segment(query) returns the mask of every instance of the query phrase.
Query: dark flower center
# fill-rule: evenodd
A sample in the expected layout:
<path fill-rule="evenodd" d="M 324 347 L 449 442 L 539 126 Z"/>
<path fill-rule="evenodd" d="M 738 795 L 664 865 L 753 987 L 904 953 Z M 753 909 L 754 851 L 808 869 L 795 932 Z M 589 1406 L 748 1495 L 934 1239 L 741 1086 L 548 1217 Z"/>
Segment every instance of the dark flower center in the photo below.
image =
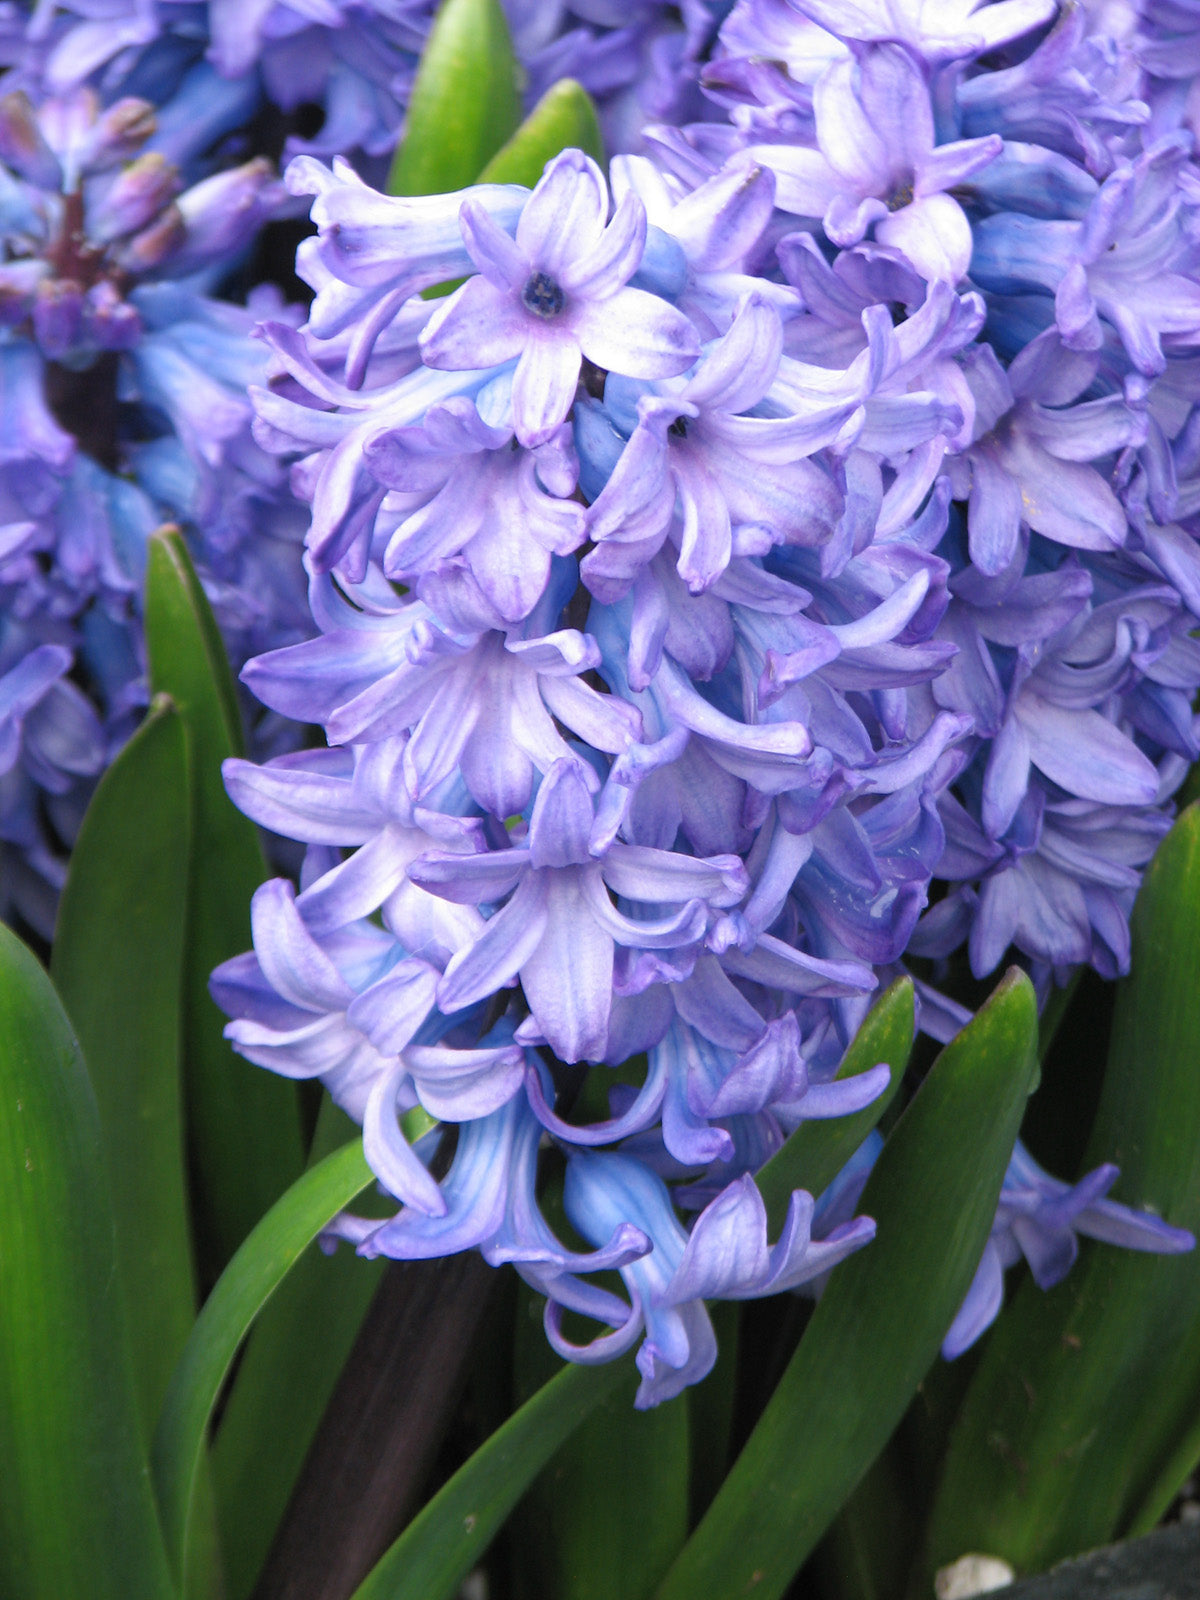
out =
<path fill-rule="evenodd" d="M 528 279 L 521 292 L 521 300 L 524 307 L 533 314 L 546 319 L 554 318 L 563 310 L 565 299 L 562 289 L 549 275 L 536 270 Z"/>
<path fill-rule="evenodd" d="M 674 420 L 669 426 L 668 433 L 672 436 L 685 440 L 688 436 L 688 419 L 681 415 Z"/>

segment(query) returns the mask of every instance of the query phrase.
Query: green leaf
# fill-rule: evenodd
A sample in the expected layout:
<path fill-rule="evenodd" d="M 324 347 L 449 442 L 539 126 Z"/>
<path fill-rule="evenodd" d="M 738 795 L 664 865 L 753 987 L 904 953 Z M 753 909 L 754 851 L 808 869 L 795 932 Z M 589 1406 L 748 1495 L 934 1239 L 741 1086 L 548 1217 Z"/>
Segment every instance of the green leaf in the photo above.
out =
<path fill-rule="evenodd" d="M 690 1417 L 690 1510 L 693 1521 L 703 1514 L 715 1496 L 728 1470 L 736 1406 L 741 1336 L 741 1304 L 733 1301 L 711 1302 L 708 1308 L 717 1342 L 717 1361 L 706 1378 L 686 1391 Z"/>
<path fill-rule="evenodd" d="M 1013 969 L 957 1039 L 945 1048 L 888 1139 L 865 1189 L 860 1209 L 878 1220 L 876 1241 L 836 1268 L 787 1371 L 712 1506 L 658 1592 L 658 1600 L 743 1600 L 777 1600 L 889 1437 L 930 1364 L 979 1263 L 1035 1066 L 1037 1027 L 1036 1002 L 1028 978 Z"/>
<path fill-rule="evenodd" d="M 223 1414 L 211 1456 L 217 1496 L 228 1600 L 240 1600 L 252 1591 L 319 1423 L 387 1262 L 382 1258 L 370 1262 L 343 1248 L 327 1257 L 315 1243 L 308 1246 L 261 1315 L 250 1336 Z M 324 1096 L 310 1157 L 311 1166 L 356 1134 L 354 1123 Z"/>
<path fill-rule="evenodd" d="M 527 1595 L 565 1600 L 646 1600 L 684 1543 L 688 1531 L 690 1446 L 690 1393 L 644 1413 L 634 1409 L 631 1390 L 624 1386 L 608 1396 L 562 1446 L 525 1496 L 516 1522 L 511 1557 Z M 517 1318 L 516 1361 L 518 1395 L 525 1395 L 562 1365 L 546 1342 L 542 1324 L 542 1298 L 522 1287 Z"/>
<path fill-rule="evenodd" d="M 1195 1458 L 1185 1438 L 1200 1410 L 1200 1271 L 1194 1257 L 1153 1256 L 1086 1241 L 1070 1279 L 1045 1295 L 1028 1279 L 993 1330 L 954 1431 L 931 1519 L 925 1571 L 974 1549 L 1004 1556 L 1021 1570 L 1035 1570 L 1139 1526 L 1162 1508 Z M 1133 911 L 1131 975 L 1118 985 L 1108 1064 L 1084 1169 L 1112 1160 L 1122 1168 L 1114 1199 L 1156 1211 L 1175 1224 L 1200 1232 L 1200 1081 L 1196 1069 L 1200 1014 L 1200 808 L 1192 807 L 1179 819 L 1153 859 Z"/>
<path fill-rule="evenodd" d="M 559 79 L 543 96 L 513 136 L 493 155 L 476 180 L 481 183 L 513 183 L 533 188 L 541 177 L 546 163 L 566 148 L 580 148 L 604 169 L 606 162 L 603 140 L 593 101 L 581 85 L 572 79 Z"/>
<path fill-rule="evenodd" d="M 512 1415 L 424 1507 L 355 1592 L 353 1600 L 453 1600 L 460 1583 L 486 1549 L 512 1509 L 547 1462 L 596 1407 L 614 1393 L 622 1392 L 631 1406 L 634 1388 L 627 1362 L 616 1362 L 598 1366 L 566 1366 Z"/>
<path fill-rule="evenodd" d="M 204 1265 L 215 1275 L 266 1209 L 303 1168 L 298 1102 L 294 1084 L 251 1066 L 234 1053 L 222 1035 L 225 1020 L 207 992 L 212 968 L 250 946 L 249 900 L 267 873 L 255 826 L 238 812 L 224 791 L 220 763 L 241 750 L 235 688 L 213 616 L 177 529 L 163 529 L 149 543 L 145 628 L 152 689 L 170 695 L 183 721 L 192 778 L 192 845 L 184 983 L 185 1095 L 189 1140 L 197 1186 L 195 1209 Z"/>
<path fill-rule="evenodd" d="M 57 996 L 37 960 L 8 929 L 0 926 L 0 1591 L 7 1600 L 171 1600 L 171 1589 L 141 1443 L 99 1116 L 80 1050 Z"/>
<path fill-rule="evenodd" d="M 196 1299 L 188 1212 L 180 1069 L 182 980 L 190 828 L 189 784 L 183 726 L 171 702 L 162 696 L 102 779 L 83 819 L 59 907 L 50 971 L 83 1047 L 99 1111 L 113 1205 L 119 1275 L 125 1302 L 144 1439 L 147 1447 L 172 1369 L 194 1322 Z"/>
<path fill-rule="evenodd" d="M 520 122 L 521 104 L 517 65 L 508 26 L 499 0 L 443 0 L 429 35 L 409 101 L 404 136 L 396 152 L 388 179 L 388 194 L 410 196 L 452 193 L 476 182 L 487 161 L 507 142 Z"/>
<path fill-rule="evenodd" d="M 907 976 L 893 983 L 867 1015 L 850 1046 L 836 1075 L 839 1080 L 858 1075 L 882 1063 L 891 1067 L 891 1079 L 885 1091 L 870 1105 L 850 1116 L 803 1122 L 755 1177 L 765 1203 L 772 1233 L 783 1225 L 792 1191 L 801 1187 L 818 1196 L 854 1154 L 896 1095 L 912 1048 L 915 1022 L 914 986 Z"/>
<path fill-rule="evenodd" d="M 271 1209 L 237 1251 L 203 1307 L 172 1378 L 154 1438 L 152 1467 L 169 1557 L 176 1575 L 186 1571 L 195 1486 L 213 1408 L 240 1346 L 259 1312 L 282 1282 L 306 1247 L 374 1179 L 362 1153 L 361 1141 L 355 1139 L 305 1173 Z"/>

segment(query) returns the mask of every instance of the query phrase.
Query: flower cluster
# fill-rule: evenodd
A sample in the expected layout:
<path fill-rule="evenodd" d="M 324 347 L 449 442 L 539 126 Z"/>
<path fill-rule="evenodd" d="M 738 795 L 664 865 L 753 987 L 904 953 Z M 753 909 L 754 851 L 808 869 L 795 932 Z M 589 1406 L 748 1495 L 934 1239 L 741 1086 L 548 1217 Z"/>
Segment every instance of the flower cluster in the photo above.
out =
<path fill-rule="evenodd" d="M 1053 0 L 836 6 L 817 0 L 738 0 L 699 72 L 707 117 L 645 132 L 646 154 L 615 158 L 610 182 L 577 150 L 558 155 L 539 182 L 402 201 L 376 193 L 345 162 L 298 158 L 285 175 L 317 224 L 297 263 L 315 293 L 307 325 L 264 322 L 274 376 L 253 391 L 257 445 L 292 462 L 292 489 L 312 508 L 306 543 L 315 638 L 257 657 L 243 676 L 269 709 L 322 724 L 330 747 L 227 770 L 229 789 L 247 815 L 308 847 L 299 893 L 280 880 L 258 891 L 253 949 L 214 976 L 233 1042 L 248 1058 L 295 1077 L 319 1077 L 363 1126 L 367 1158 L 401 1210 L 389 1222 L 340 1222 L 363 1253 L 421 1257 L 475 1246 L 543 1291 L 550 1341 L 577 1360 L 603 1359 L 640 1340 L 641 1404 L 655 1404 L 705 1373 L 715 1354 L 703 1300 L 761 1294 L 813 1280 L 871 1237 L 871 1220 L 852 1215 L 873 1145 L 822 1198 L 799 1191 L 773 1248 L 752 1174 L 802 1120 L 857 1111 L 884 1088 L 887 1069 L 836 1081 L 842 1054 L 881 981 L 916 962 L 925 1031 L 947 1038 L 966 1015 L 948 994 L 961 957 L 983 979 L 1015 948 L 1043 989 L 1083 962 L 1110 976 L 1128 966 L 1128 909 L 1198 742 L 1200 557 L 1197 491 L 1200 188 L 1187 95 L 1161 65 L 1177 13 L 1116 39 L 1082 6 L 1058 13 Z M 1079 1230 L 1140 1249 L 1187 1249 L 1191 1237 L 1101 1198 L 1116 1174 L 1103 1167 L 1071 1191 L 1017 1149 L 979 1276 L 946 1342 L 957 1352 L 996 1314 L 1004 1268 L 1023 1253 L 1043 1284 L 1068 1270 Z M 569 1244 L 538 1209 L 538 1147 L 562 1177 Z M 410 1145 L 419 1108 L 444 1129 Z M 603 1329 L 581 1346 L 567 1312 Z M 616 1267 L 626 1298 L 591 1280 Z"/>
<path fill-rule="evenodd" d="M 366 171 L 381 172 L 395 144 L 434 5 L 353 3 L 313 7 L 150 4 L 13 7 L 0 22 L 0 205 L 0 375 L 6 418 L 0 477 L 0 678 L 11 729 L 0 801 L 0 912 L 49 937 L 68 849 L 92 784 L 128 733 L 146 697 L 138 611 L 147 535 L 165 520 L 183 525 L 234 662 L 313 632 L 300 560 L 305 519 L 280 465 L 252 442 L 247 386 L 268 380 L 270 353 L 250 336 L 258 320 L 293 317 L 270 286 L 252 287 L 246 305 L 217 297 L 272 219 L 294 209 L 265 158 L 247 149 L 253 123 L 271 106 L 289 150 L 353 154 Z M 513 4 L 509 13 L 532 99 L 560 72 L 575 71 L 597 92 L 613 143 L 637 139 L 646 65 L 668 51 L 670 93 L 707 38 L 702 6 L 686 31 L 664 22 L 664 7 L 649 0 L 632 15 L 593 7 L 584 19 L 555 4 Z M 295 741 L 295 732 L 269 716 L 258 720 L 254 744 L 260 755 Z M 299 137 L 305 107 L 321 110 L 316 134 Z"/>
<path fill-rule="evenodd" d="M 260 315 L 285 309 L 270 288 L 256 290 L 248 307 L 217 301 L 206 292 L 206 278 L 228 269 L 284 195 L 262 158 L 211 170 L 206 157 L 225 124 L 213 116 L 184 127 L 135 94 L 107 99 L 86 85 L 56 97 L 12 89 L 0 99 L 0 184 L 4 221 L 0 284 L 0 377 L 5 431 L 0 463 L 0 661 L 6 735 L 0 837 L 5 841 L 3 907 L 46 935 L 53 924 L 54 895 L 90 784 L 126 735 L 145 697 L 138 616 L 148 534 L 168 519 L 184 522 L 238 658 L 310 631 L 300 559 L 303 524 L 280 467 L 251 439 L 247 384 L 267 373 L 266 361 L 249 336 Z"/>

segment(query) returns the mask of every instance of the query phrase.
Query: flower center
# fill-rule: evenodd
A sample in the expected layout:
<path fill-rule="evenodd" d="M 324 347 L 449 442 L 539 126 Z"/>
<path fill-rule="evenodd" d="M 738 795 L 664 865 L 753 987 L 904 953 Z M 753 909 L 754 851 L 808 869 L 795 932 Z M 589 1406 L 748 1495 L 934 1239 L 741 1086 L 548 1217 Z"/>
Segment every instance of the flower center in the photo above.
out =
<path fill-rule="evenodd" d="M 535 315 L 547 319 L 557 316 L 564 309 L 565 297 L 560 286 L 544 272 L 535 271 L 528 279 L 521 292 L 521 302 L 526 309 Z"/>

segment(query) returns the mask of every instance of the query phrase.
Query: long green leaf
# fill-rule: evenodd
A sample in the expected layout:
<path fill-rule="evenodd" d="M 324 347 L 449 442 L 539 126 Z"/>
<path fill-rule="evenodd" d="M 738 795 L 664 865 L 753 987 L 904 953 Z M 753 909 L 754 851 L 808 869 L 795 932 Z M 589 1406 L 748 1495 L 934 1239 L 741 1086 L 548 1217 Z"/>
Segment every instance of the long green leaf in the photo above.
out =
<path fill-rule="evenodd" d="M 548 90 L 509 140 L 492 157 L 477 178 L 479 183 L 511 183 L 534 187 L 542 175 L 546 163 L 569 146 L 581 149 L 603 167 L 606 160 L 602 136 L 594 105 L 586 91 L 574 79 L 560 79 Z"/>
<path fill-rule="evenodd" d="M 1068 1281 L 1046 1295 L 1027 1280 L 994 1329 L 954 1430 L 931 1520 L 924 1572 L 973 1549 L 1002 1555 L 1021 1570 L 1036 1570 L 1145 1522 L 1146 1506 L 1161 1507 L 1192 1464 L 1186 1438 L 1200 1407 L 1200 1265 L 1194 1257 L 1157 1257 L 1090 1243 Z M 1119 984 L 1108 1065 L 1085 1165 L 1114 1160 L 1123 1169 L 1116 1196 L 1130 1204 L 1149 1207 L 1176 1224 L 1200 1232 L 1200 987 L 1200 808 L 1192 806 L 1176 823 L 1149 868 L 1132 916 L 1132 974 Z"/>
<path fill-rule="evenodd" d="M 409 102 L 404 137 L 396 152 L 387 182 L 390 195 L 423 195 L 449 193 L 475 183 L 486 162 L 507 142 L 521 120 L 518 68 L 505 15 L 498 0 L 443 0 L 429 35 Z"/>
<path fill-rule="evenodd" d="M 327 1257 L 315 1243 L 308 1246 L 260 1316 L 250 1336 L 221 1419 L 212 1454 L 228 1600 L 240 1600 L 252 1590 L 319 1423 L 387 1262 L 382 1258 L 370 1262 L 344 1248 Z M 309 1158 L 310 1167 L 355 1134 L 353 1122 L 325 1096 Z"/>
<path fill-rule="evenodd" d="M 186 1193 L 186 1162 L 181 1095 L 181 1002 L 190 828 L 189 784 L 183 726 L 171 702 L 162 696 L 104 776 L 89 805 L 75 846 L 58 913 L 51 972 L 84 1051 L 99 1110 L 113 1202 L 118 1269 L 124 1295 L 144 1437 L 147 1446 L 175 1362 L 195 1317 L 195 1281 Z"/>
<path fill-rule="evenodd" d="M 525 1594 L 557 1600 L 646 1600 L 685 1542 L 689 1510 L 690 1394 L 645 1412 L 636 1411 L 625 1388 L 609 1394 L 556 1453 L 522 1502 L 511 1542 L 511 1559 Z M 516 1321 L 517 1395 L 529 1394 L 562 1364 L 544 1340 L 541 1297 L 522 1289 Z"/>
<path fill-rule="evenodd" d="M 970 1024 L 945 1048 L 886 1143 L 864 1192 L 860 1208 L 879 1222 L 875 1242 L 837 1268 L 768 1407 L 705 1518 L 658 1591 L 658 1600 L 742 1600 L 777 1600 L 890 1435 L 930 1364 L 971 1280 L 982 1251 L 1035 1066 L 1037 1026 L 1035 998 L 1027 977 L 1011 970 Z"/>
<path fill-rule="evenodd" d="M 211 1413 L 239 1348 L 256 1317 L 302 1253 L 326 1225 L 373 1180 L 358 1140 L 353 1140 L 303 1175 L 260 1221 L 236 1253 L 206 1301 L 171 1380 L 154 1439 L 152 1466 L 169 1557 L 176 1575 L 187 1569 L 191 1517 L 197 1477 Z"/>
<path fill-rule="evenodd" d="M 10 931 L 0 925 L 0 1593 L 8 1600 L 171 1600 L 172 1594 L 140 1437 L 99 1117 L 78 1044 L 51 984 L 35 958 Z"/>
<path fill-rule="evenodd" d="M 164 528 L 150 542 L 144 622 L 152 688 L 171 697 L 183 719 L 192 777 L 192 845 L 184 987 L 186 1111 L 191 1152 L 197 1179 L 196 1213 L 206 1265 L 214 1276 L 265 1210 L 302 1170 L 302 1143 L 295 1085 L 251 1066 L 235 1055 L 223 1036 L 224 1019 L 207 992 L 211 969 L 250 945 L 249 904 L 266 870 L 255 827 L 236 810 L 224 791 L 220 763 L 241 749 L 235 690 L 215 622 L 178 531 Z"/>
<path fill-rule="evenodd" d="M 852 1116 L 803 1122 L 755 1177 L 774 1229 L 783 1225 L 792 1191 L 801 1187 L 818 1196 L 857 1150 L 897 1093 L 912 1048 L 915 1020 L 914 987 L 909 977 L 894 981 L 865 1018 L 835 1075 L 839 1080 L 858 1075 L 882 1063 L 890 1067 L 892 1077 L 885 1091 L 870 1105 Z"/>
<path fill-rule="evenodd" d="M 597 1366 L 567 1366 L 548 1382 L 499 1429 L 431 1499 L 358 1588 L 352 1600 L 452 1600 L 462 1580 L 484 1552 L 523 1493 L 552 1456 L 601 1402 L 620 1391 L 631 1406 L 634 1387 L 626 1362 Z"/>

